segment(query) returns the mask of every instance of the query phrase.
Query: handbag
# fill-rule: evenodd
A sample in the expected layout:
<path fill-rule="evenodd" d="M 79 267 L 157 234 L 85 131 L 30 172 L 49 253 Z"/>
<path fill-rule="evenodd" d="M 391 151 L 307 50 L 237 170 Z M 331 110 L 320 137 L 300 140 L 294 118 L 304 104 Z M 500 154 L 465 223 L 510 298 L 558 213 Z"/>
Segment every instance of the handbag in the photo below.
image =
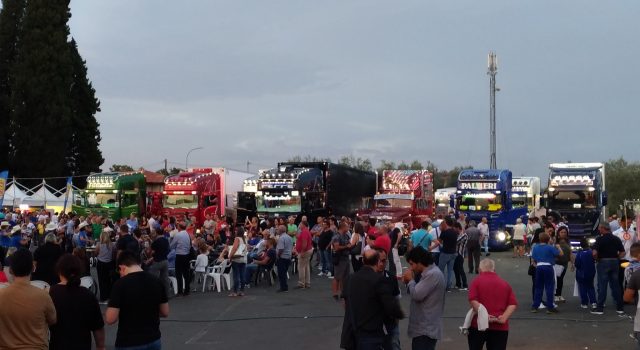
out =
<path fill-rule="evenodd" d="M 359 239 L 355 246 L 351 248 L 350 254 L 353 255 L 361 255 L 362 249 L 362 239 Z"/>
<path fill-rule="evenodd" d="M 235 253 L 232 257 L 232 259 L 242 258 L 246 256 L 247 255 L 246 244 L 242 243 L 241 244 L 238 248 Z"/>
<path fill-rule="evenodd" d="M 530 263 L 527 274 L 530 276 L 534 276 L 535 275 L 536 267 L 532 264 L 531 257 L 530 259 Z"/>

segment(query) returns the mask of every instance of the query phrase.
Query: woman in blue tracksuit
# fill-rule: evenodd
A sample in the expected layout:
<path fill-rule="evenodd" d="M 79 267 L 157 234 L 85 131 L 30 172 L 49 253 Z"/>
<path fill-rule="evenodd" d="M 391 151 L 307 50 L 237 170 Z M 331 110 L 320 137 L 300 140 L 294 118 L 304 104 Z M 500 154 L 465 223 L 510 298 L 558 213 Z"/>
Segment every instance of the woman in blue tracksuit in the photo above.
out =
<path fill-rule="evenodd" d="M 553 246 L 549 245 L 550 236 L 545 232 L 540 234 L 539 239 L 539 244 L 535 245 L 532 251 L 532 259 L 536 262 L 535 285 L 533 303 L 531 311 L 536 313 L 541 303 L 543 291 L 544 290 L 546 294 L 547 313 L 555 313 L 558 311 L 554 306 L 554 290 L 556 277 L 555 272 L 553 267 L 555 263 L 555 257 L 564 255 L 562 251 L 557 245 Z"/>

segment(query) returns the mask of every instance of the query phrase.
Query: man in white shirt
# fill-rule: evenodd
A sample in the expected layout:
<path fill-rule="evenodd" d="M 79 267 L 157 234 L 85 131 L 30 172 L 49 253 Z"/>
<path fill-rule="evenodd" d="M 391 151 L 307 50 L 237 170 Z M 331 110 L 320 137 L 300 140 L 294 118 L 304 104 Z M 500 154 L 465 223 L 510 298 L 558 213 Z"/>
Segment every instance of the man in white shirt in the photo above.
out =
<path fill-rule="evenodd" d="M 482 236 L 481 235 L 482 248 L 483 246 L 485 252 L 485 256 L 489 256 L 490 254 L 488 250 L 489 230 L 488 221 L 486 217 L 483 217 L 481 223 L 479 223 L 477 227 L 480 231 Z"/>

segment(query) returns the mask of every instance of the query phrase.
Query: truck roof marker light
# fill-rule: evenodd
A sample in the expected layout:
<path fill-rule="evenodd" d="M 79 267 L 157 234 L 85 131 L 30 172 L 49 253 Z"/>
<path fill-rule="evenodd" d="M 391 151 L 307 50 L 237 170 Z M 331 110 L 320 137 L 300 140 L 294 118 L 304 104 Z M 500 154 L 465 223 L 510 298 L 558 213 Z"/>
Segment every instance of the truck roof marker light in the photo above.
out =
<path fill-rule="evenodd" d="M 192 191 L 191 193 L 192 195 L 196 195 L 197 193 L 197 191 Z"/>
<path fill-rule="evenodd" d="M 595 188 L 593 187 L 588 187 L 588 191 L 590 192 L 594 192 L 595 190 Z"/>

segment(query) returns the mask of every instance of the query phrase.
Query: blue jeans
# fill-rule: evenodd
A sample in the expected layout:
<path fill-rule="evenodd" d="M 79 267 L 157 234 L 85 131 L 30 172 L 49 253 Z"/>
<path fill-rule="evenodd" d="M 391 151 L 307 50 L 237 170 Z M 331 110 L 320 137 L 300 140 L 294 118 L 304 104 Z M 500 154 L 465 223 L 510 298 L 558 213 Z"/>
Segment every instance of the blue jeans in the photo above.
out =
<path fill-rule="evenodd" d="M 485 237 L 483 240 L 482 245 L 482 249 L 483 247 L 485 253 L 486 255 L 489 251 L 488 245 L 489 237 Z"/>
<path fill-rule="evenodd" d="M 594 283 L 594 276 L 590 276 L 590 277 L 582 279 L 577 279 L 579 293 L 582 305 L 589 305 L 597 302 L 596 301 Z"/>
<path fill-rule="evenodd" d="M 114 349 L 119 350 L 161 350 L 161 339 L 159 339 L 155 341 L 147 344 L 137 346 L 125 347 L 117 347 Z"/>
<path fill-rule="evenodd" d="M 322 272 L 326 274 L 332 271 L 332 266 L 331 251 L 327 249 L 328 250 L 322 250 L 320 255 L 321 255 L 322 268 Z"/>
<path fill-rule="evenodd" d="M 598 308 L 603 308 L 607 297 L 607 284 L 609 284 L 614 299 L 616 303 L 617 310 L 622 310 L 623 308 L 622 294 L 619 281 L 619 259 L 601 259 L 596 266 L 598 286 L 598 295 L 597 300 Z"/>
<path fill-rule="evenodd" d="M 413 338 L 412 339 L 412 350 L 435 350 L 437 341 L 437 339 L 434 339 L 427 336 L 421 336 Z"/>
<path fill-rule="evenodd" d="M 244 276 L 243 280 L 245 285 L 247 285 L 251 284 L 251 278 L 254 272 L 257 270 L 258 266 L 259 265 L 255 264 L 251 263 L 253 264 L 247 264 L 245 268 Z"/>
<path fill-rule="evenodd" d="M 548 265 L 536 266 L 535 276 L 534 291 L 532 309 L 538 309 L 542 301 L 542 295 L 544 290 L 546 296 L 546 306 L 549 308 L 553 308 L 554 302 L 554 290 L 556 277 L 555 276 L 555 272 L 553 266 Z"/>
<path fill-rule="evenodd" d="M 449 289 L 452 287 L 453 277 L 453 270 L 454 264 L 458 253 L 451 254 L 440 252 L 439 263 L 438 265 L 443 274 L 445 273 L 445 266 L 446 268 L 446 275 L 447 273 L 446 282 L 446 288 Z"/>
<path fill-rule="evenodd" d="M 385 328 L 388 334 L 385 336 L 384 347 L 385 350 L 401 350 L 400 339 L 400 332 L 398 323 L 392 322 L 394 323 L 386 323 Z"/>
<path fill-rule="evenodd" d="M 243 291 L 244 291 L 244 283 L 243 283 L 246 264 L 247 263 L 242 263 L 232 262 L 233 284 L 233 292 L 238 294 L 238 290 Z"/>
<path fill-rule="evenodd" d="M 287 278 L 287 273 L 292 260 L 288 259 L 285 259 L 279 258 L 277 261 L 277 265 L 278 277 L 280 285 L 280 290 L 285 291 L 289 290 L 288 289 Z"/>
<path fill-rule="evenodd" d="M 356 338 L 357 338 L 356 343 L 357 343 L 356 350 L 379 350 L 383 349 L 384 340 L 384 336 L 369 336 L 357 335 Z"/>

